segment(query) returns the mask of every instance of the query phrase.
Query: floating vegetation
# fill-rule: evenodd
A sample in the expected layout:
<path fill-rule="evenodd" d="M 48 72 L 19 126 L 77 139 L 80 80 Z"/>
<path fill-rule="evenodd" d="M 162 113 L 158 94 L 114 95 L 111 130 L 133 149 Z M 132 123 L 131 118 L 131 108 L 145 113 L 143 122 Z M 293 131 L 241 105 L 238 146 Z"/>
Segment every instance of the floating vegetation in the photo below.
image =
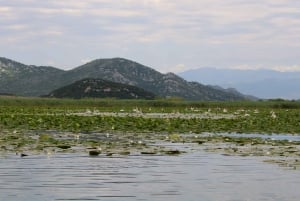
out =
<path fill-rule="evenodd" d="M 130 151 L 122 151 L 117 154 L 121 155 L 130 155 Z"/>
<path fill-rule="evenodd" d="M 162 153 L 164 153 L 168 155 L 178 155 L 184 152 L 177 150 L 167 150 Z"/>
<path fill-rule="evenodd" d="M 21 157 L 25 157 L 29 155 L 22 153 L 20 155 Z"/>
<path fill-rule="evenodd" d="M 58 148 L 63 149 L 70 149 L 72 147 L 69 145 L 57 145 Z"/>
<path fill-rule="evenodd" d="M 155 142 L 192 143 L 201 146 L 207 151 L 219 152 L 228 155 L 277 157 L 291 164 L 298 164 L 300 141 L 274 140 L 270 138 L 252 137 L 246 137 L 251 133 L 259 133 L 271 136 L 275 133 L 294 135 L 300 135 L 300 103 L 295 101 L 230 102 L 198 102 L 158 100 L 148 101 L 136 101 L 96 99 L 92 100 L 61 100 L 9 98 L 11 99 L 0 98 L 1 105 L 0 110 L 0 152 L 37 153 L 74 152 L 82 151 L 92 155 L 103 154 L 107 156 L 118 155 L 142 154 L 147 155 L 153 154 L 176 155 L 183 153 L 178 150 L 169 150 L 164 147 L 156 146 Z M 240 133 L 245 133 L 243 137 L 233 136 Z M 219 135 L 221 133 L 229 133 L 225 136 Z M 299 165 L 295 165 L 297 170 Z"/>
<path fill-rule="evenodd" d="M 96 150 L 91 150 L 90 152 L 89 150 L 89 155 L 92 156 L 97 156 L 102 153 L 100 152 L 102 151 Z"/>
<path fill-rule="evenodd" d="M 154 151 L 153 151 L 142 151 L 141 154 L 148 155 L 154 155 L 158 153 Z"/>

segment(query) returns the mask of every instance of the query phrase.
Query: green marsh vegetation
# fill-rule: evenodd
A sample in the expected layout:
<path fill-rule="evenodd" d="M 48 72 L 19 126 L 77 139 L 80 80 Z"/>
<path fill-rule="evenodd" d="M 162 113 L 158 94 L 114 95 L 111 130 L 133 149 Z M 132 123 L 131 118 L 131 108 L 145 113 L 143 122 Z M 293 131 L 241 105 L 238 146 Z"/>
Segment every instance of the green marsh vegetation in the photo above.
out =
<path fill-rule="evenodd" d="M 213 142 L 218 143 L 222 142 L 236 144 L 236 138 L 226 138 L 201 136 L 202 133 L 259 133 L 268 135 L 279 134 L 300 135 L 300 102 L 277 100 L 250 102 L 246 101 L 238 102 L 197 102 L 185 101 L 176 99 L 138 100 L 94 99 L 84 99 L 78 100 L 11 97 L 0 97 L 0 150 L 8 152 L 36 151 L 34 152 L 64 151 L 89 150 L 90 153 L 103 153 L 109 155 L 116 153 L 123 154 L 129 154 L 134 152 L 143 153 L 178 153 L 177 150 L 165 150 L 161 147 L 149 146 L 149 142 L 153 143 L 159 140 L 170 142 L 191 142 L 201 144 Z M 278 143 L 270 146 L 300 146 L 294 142 L 285 141 L 283 145 Z M 245 139 L 238 145 L 253 144 L 253 140 Z M 198 138 L 190 138 L 190 134 L 195 134 Z M 292 152 L 299 154 L 298 148 Z"/>
<path fill-rule="evenodd" d="M 68 99 L 64 100 L 56 99 L 26 98 L 0 98 L 0 128 L 5 129 L 44 130 L 75 131 L 82 132 L 88 131 L 111 132 L 109 131 L 130 132 L 139 132 L 143 133 L 154 132 L 163 132 L 170 133 L 174 132 L 185 133 L 190 132 L 194 133 L 209 132 L 227 132 L 250 133 L 277 133 L 300 134 L 300 102 L 292 101 L 270 101 L 248 102 L 194 102 L 173 100 L 147 100 L 143 101 L 139 100 L 92 99 L 74 100 Z M 130 115 L 139 113 L 141 115 Z M 151 114 L 158 114 L 152 117 Z M 160 116 L 164 118 L 156 118 Z"/>

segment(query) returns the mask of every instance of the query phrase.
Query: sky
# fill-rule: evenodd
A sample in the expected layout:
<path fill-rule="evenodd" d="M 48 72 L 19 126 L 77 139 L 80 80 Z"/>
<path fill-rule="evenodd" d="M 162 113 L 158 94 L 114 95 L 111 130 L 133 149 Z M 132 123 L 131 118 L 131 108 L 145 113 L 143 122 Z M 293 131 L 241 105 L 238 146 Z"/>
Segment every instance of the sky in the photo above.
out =
<path fill-rule="evenodd" d="M 0 0 L 0 56 L 15 60 L 25 64 L 38 65 L 48 65 L 67 70 L 81 65 L 94 59 L 120 57 L 130 59 L 155 69 L 161 72 L 180 72 L 190 69 L 206 67 L 249 69 L 274 69 L 282 71 L 300 71 L 300 0 L 294 0 L 137 0 L 13 0 Z"/>

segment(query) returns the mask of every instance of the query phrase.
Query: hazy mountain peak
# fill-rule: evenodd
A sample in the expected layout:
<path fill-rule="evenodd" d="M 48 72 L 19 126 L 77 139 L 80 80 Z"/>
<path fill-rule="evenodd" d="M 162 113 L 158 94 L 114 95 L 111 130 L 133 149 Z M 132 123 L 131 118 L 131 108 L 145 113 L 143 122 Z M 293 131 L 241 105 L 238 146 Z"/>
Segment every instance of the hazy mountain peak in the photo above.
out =
<path fill-rule="evenodd" d="M 281 72 L 273 70 L 264 69 L 248 70 L 232 69 L 210 68 L 199 68 L 177 74 L 187 80 L 191 81 L 195 81 L 203 83 L 210 85 L 218 85 L 224 88 L 235 88 L 240 92 L 244 94 L 250 94 L 262 98 L 274 98 L 295 99 L 299 99 L 300 93 L 300 72 Z"/>

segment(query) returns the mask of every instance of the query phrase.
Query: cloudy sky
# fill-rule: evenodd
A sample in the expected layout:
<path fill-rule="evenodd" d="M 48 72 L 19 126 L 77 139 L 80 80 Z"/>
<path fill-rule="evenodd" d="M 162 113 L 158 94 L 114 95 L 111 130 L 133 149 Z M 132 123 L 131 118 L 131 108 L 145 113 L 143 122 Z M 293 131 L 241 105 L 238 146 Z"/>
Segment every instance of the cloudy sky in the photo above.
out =
<path fill-rule="evenodd" d="M 101 58 L 124 57 L 141 63 L 162 72 L 178 72 L 188 69 L 203 67 L 236 68 L 248 69 L 265 68 L 284 70 L 300 70 L 300 0 L 294 0 L 138 0 L 0 0 L 0 56 L 19 61 L 26 64 L 43 65 L 50 65 L 64 69 L 69 69 L 80 65 L 91 60 Z"/>

